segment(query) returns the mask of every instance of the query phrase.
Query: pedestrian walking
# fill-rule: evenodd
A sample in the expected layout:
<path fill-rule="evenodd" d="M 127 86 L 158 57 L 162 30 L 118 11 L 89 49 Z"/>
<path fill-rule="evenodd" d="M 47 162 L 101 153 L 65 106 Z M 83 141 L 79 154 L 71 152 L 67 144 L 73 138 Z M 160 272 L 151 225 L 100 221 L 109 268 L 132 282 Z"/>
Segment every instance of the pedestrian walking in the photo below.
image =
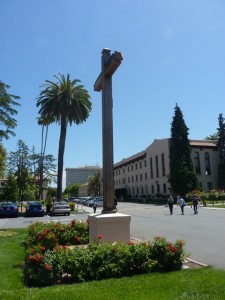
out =
<path fill-rule="evenodd" d="M 198 210 L 199 200 L 197 196 L 198 195 L 194 195 L 192 202 L 194 211 L 194 214 L 198 214 Z"/>
<path fill-rule="evenodd" d="M 173 213 L 173 209 L 174 201 L 172 196 L 171 195 L 168 199 L 167 204 L 168 207 L 169 205 L 169 209 L 171 216 Z"/>
<path fill-rule="evenodd" d="M 183 214 L 184 216 L 184 208 L 186 205 L 186 204 L 183 198 L 179 196 L 178 195 L 178 199 L 177 202 L 181 209 L 182 216 Z"/>
<path fill-rule="evenodd" d="M 116 212 L 118 210 L 117 207 L 117 203 L 118 205 L 117 200 L 118 199 L 114 198 L 114 203 Z"/>
<path fill-rule="evenodd" d="M 93 209 L 94 213 L 96 213 L 97 205 L 96 201 L 94 201 L 93 205 Z"/>

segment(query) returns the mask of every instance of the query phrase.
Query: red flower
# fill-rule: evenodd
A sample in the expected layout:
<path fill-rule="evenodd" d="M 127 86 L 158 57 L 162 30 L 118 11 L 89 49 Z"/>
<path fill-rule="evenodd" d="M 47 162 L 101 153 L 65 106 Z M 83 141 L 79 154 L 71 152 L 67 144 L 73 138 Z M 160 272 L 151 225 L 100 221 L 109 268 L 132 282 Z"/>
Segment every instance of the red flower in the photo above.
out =
<path fill-rule="evenodd" d="M 100 233 L 97 238 L 100 239 L 102 239 L 102 235 Z"/>
<path fill-rule="evenodd" d="M 81 239 L 80 237 L 76 237 L 75 240 L 76 243 L 80 243 Z"/>
<path fill-rule="evenodd" d="M 46 264 L 45 266 L 44 266 L 47 271 L 50 271 L 51 270 L 51 266 Z"/>

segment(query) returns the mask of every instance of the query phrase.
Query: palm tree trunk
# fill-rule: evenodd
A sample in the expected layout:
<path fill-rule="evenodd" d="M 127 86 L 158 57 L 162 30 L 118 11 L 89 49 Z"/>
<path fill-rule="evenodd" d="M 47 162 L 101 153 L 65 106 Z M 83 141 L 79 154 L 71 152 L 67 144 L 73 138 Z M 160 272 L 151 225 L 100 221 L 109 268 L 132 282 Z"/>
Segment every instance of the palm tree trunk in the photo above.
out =
<path fill-rule="evenodd" d="M 58 167 L 57 186 L 57 201 L 61 201 L 62 199 L 62 187 L 63 171 L 64 155 L 66 136 L 67 126 L 67 122 L 66 118 L 62 116 L 61 121 L 61 127 L 59 143 L 58 160 Z"/>

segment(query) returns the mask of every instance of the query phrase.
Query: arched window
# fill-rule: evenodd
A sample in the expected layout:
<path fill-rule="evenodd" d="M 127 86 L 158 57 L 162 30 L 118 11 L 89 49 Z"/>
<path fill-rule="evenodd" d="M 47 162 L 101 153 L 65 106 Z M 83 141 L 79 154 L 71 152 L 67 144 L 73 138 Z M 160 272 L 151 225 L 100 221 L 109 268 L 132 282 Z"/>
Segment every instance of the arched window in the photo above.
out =
<path fill-rule="evenodd" d="M 205 152 L 205 169 L 206 175 L 211 175 L 210 160 L 209 153 L 207 152 Z"/>
<path fill-rule="evenodd" d="M 202 174 L 201 173 L 200 163 L 199 154 L 200 153 L 196 152 L 194 154 L 194 161 L 195 173 L 198 175 Z"/>

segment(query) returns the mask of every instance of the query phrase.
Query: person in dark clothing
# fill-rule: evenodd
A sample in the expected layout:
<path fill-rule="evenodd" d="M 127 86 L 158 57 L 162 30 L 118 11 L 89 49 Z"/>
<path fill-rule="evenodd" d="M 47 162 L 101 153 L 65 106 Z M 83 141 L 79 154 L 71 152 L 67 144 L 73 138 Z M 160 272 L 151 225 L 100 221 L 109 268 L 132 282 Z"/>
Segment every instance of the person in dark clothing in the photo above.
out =
<path fill-rule="evenodd" d="M 198 195 L 194 195 L 192 202 L 194 211 L 194 214 L 198 214 L 198 208 L 199 200 L 197 196 Z"/>
<path fill-rule="evenodd" d="M 93 206 L 94 213 L 96 213 L 97 205 L 96 201 L 94 201 Z"/>
<path fill-rule="evenodd" d="M 117 207 L 117 203 L 118 205 L 117 200 L 118 199 L 114 198 L 114 203 L 116 212 L 118 210 Z"/>
<path fill-rule="evenodd" d="M 173 209 L 174 201 L 172 197 L 173 196 L 170 196 L 167 202 L 167 206 L 169 206 L 170 213 L 172 216 L 173 212 Z"/>

